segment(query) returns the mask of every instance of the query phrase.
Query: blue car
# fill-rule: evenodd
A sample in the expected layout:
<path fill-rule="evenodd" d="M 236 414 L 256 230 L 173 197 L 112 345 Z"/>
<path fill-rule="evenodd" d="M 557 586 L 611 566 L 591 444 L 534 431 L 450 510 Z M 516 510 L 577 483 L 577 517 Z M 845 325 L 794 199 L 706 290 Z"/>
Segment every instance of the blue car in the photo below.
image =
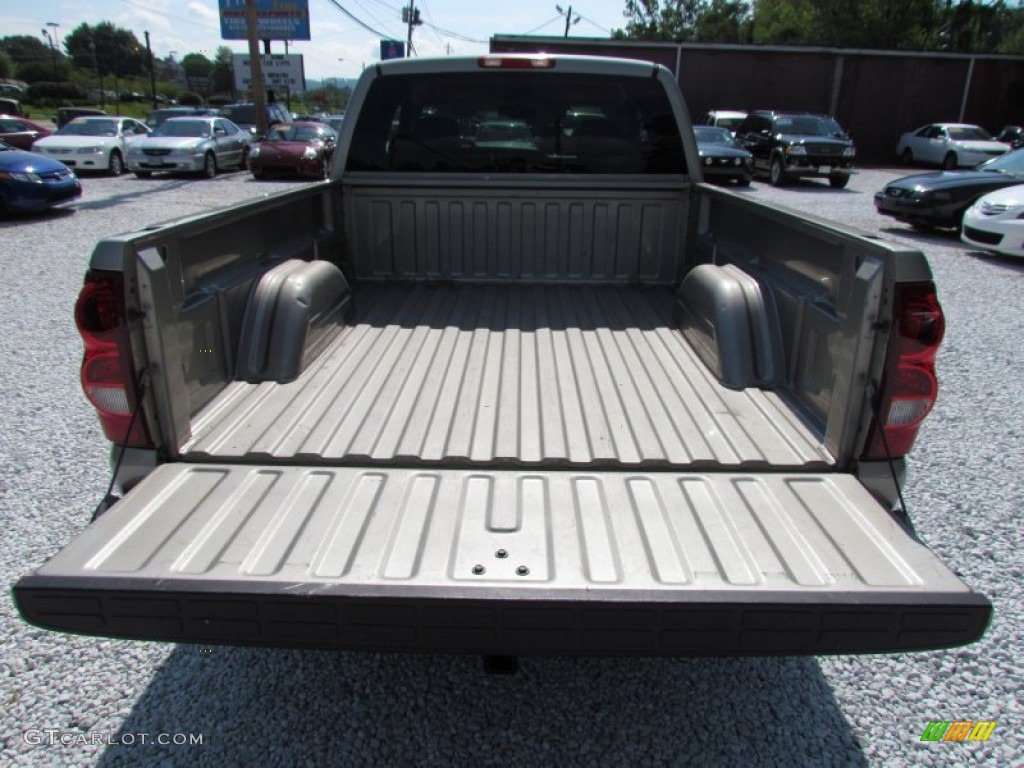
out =
<path fill-rule="evenodd" d="M 61 162 L 33 153 L 13 148 L 0 141 L 0 214 L 15 212 L 32 212 L 73 201 L 83 193 L 77 176 Z"/>

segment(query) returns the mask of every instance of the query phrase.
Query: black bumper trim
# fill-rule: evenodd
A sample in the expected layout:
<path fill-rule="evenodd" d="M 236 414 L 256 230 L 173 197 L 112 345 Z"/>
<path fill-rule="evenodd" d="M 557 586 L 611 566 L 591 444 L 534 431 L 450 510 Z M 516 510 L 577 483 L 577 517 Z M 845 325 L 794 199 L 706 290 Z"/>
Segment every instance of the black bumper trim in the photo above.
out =
<path fill-rule="evenodd" d="M 97 589 L 29 575 L 13 588 L 15 603 L 25 620 L 44 629 L 105 637 L 203 644 L 512 655 L 537 654 L 669 656 L 807 655 L 906 652 L 955 647 L 979 640 L 990 620 L 992 608 L 984 596 L 976 593 L 915 595 L 905 593 L 874 596 L 819 593 L 805 601 L 775 593 L 698 593 L 689 601 L 616 596 L 554 597 L 541 590 L 500 597 L 497 590 L 483 597 L 454 597 L 428 594 L 388 596 L 376 588 L 322 591 L 322 585 L 304 584 L 287 591 L 232 593 L 217 592 L 215 582 L 167 590 L 149 584 Z"/>

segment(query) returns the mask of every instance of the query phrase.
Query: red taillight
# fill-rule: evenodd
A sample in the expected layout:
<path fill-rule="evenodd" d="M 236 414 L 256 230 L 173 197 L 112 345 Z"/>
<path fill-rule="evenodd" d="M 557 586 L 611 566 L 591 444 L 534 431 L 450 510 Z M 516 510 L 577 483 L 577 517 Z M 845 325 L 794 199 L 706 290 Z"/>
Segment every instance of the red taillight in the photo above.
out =
<path fill-rule="evenodd" d="M 132 423 L 137 383 L 132 362 L 124 296 L 124 286 L 122 274 L 114 272 L 89 271 L 75 307 L 76 324 L 84 344 L 84 353 L 81 371 L 81 379 L 84 392 L 96 409 L 106 437 L 113 442 L 138 447 L 152 447 L 152 442 L 140 413 Z"/>
<path fill-rule="evenodd" d="M 548 69 L 555 67 L 555 60 L 547 56 L 531 56 L 527 57 L 499 56 L 490 55 L 478 57 L 478 66 L 482 68 L 507 69 Z"/>
<path fill-rule="evenodd" d="M 932 282 L 901 284 L 897 286 L 894 304 L 895 327 L 890 338 L 878 407 L 878 421 L 871 426 L 863 458 L 868 460 L 904 456 L 911 450 L 921 424 L 934 405 L 938 390 L 934 367 L 936 355 L 944 334 L 944 317 Z"/>

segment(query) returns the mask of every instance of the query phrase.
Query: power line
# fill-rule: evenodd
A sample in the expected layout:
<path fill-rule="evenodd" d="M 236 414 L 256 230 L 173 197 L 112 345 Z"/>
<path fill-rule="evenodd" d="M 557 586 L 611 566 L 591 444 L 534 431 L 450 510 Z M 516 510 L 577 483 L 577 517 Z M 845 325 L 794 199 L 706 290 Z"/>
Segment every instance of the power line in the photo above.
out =
<path fill-rule="evenodd" d="M 192 19 L 181 17 L 151 8 L 129 0 L 120 0 L 126 4 L 154 14 L 163 16 L 168 18 L 202 27 L 206 29 L 215 30 L 219 31 L 219 27 L 209 24 L 200 22 Z"/>
<path fill-rule="evenodd" d="M 433 26 L 432 19 L 432 15 L 426 5 L 425 0 L 420 0 L 420 6 L 427 18 L 427 22 L 424 23 L 430 28 L 438 42 L 442 46 L 444 46 L 446 41 L 444 39 L 437 30 Z"/>
<path fill-rule="evenodd" d="M 355 3 L 363 10 L 373 23 L 382 26 L 388 26 L 378 18 L 377 18 L 371 10 L 359 0 L 354 0 Z"/>
<path fill-rule="evenodd" d="M 337 0 L 326 0 L 332 5 L 361 27 L 382 39 L 394 39 L 394 35 L 389 35 L 371 27 L 342 6 Z"/>
<path fill-rule="evenodd" d="M 426 23 L 425 21 L 426 26 L 430 27 L 450 37 L 466 42 L 482 44 L 487 44 L 488 40 L 482 40 L 471 38 L 467 36 L 444 28 L 434 24 Z"/>
<path fill-rule="evenodd" d="M 557 15 L 540 25 L 526 32 L 522 33 L 524 35 L 529 35 L 547 26 L 553 22 L 560 19 L 562 15 Z"/>
<path fill-rule="evenodd" d="M 612 31 L 600 25 L 586 17 L 581 14 L 577 14 L 580 18 L 593 26 L 598 28 L 605 32 L 610 36 L 613 34 Z"/>

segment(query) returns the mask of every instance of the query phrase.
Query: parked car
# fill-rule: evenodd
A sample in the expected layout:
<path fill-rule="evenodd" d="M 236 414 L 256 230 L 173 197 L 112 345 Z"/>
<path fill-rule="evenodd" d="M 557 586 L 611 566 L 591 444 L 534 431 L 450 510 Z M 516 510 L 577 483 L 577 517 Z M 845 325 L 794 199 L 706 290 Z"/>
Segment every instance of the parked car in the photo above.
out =
<path fill-rule="evenodd" d="M 325 115 L 321 121 L 330 126 L 336 133 L 340 133 L 345 116 L 343 112 L 336 114 L 331 114 Z"/>
<path fill-rule="evenodd" d="M 730 131 L 726 127 L 695 126 L 694 131 L 704 177 L 710 179 L 734 180 L 739 186 L 748 186 L 753 172 L 753 159 L 751 153 L 738 145 Z"/>
<path fill-rule="evenodd" d="M 136 143 L 127 156 L 128 168 L 140 178 L 150 177 L 156 171 L 197 172 L 208 178 L 215 177 L 219 169 L 230 167 L 245 168 L 250 151 L 251 135 L 229 120 L 221 117 L 175 117 L 167 120 L 142 141 Z"/>
<path fill-rule="evenodd" d="M 745 111 L 716 109 L 707 112 L 699 122 L 704 125 L 716 127 L 721 127 L 729 130 L 731 134 L 735 136 L 737 129 L 749 113 Z"/>
<path fill-rule="evenodd" d="M 873 197 L 878 213 L 922 228 L 937 227 L 959 227 L 965 211 L 982 195 L 1003 188 L 1024 183 L 1024 148 L 993 159 L 973 170 L 952 170 L 912 175 L 898 179 L 888 184 Z"/>
<path fill-rule="evenodd" d="M 920 163 L 940 165 L 945 169 L 974 166 L 1010 151 L 1010 145 L 993 139 L 989 133 L 977 125 L 956 123 L 933 123 L 903 134 L 896 147 L 896 153 L 905 165 Z"/>
<path fill-rule="evenodd" d="M 737 129 L 736 136 L 738 143 L 753 154 L 754 173 L 767 175 L 773 185 L 780 186 L 797 177 L 815 177 L 828 178 L 831 186 L 837 188 L 846 187 L 852 172 L 856 151 L 853 141 L 832 117 L 805 112 L 785 112 L 766 110 L 759 110 L 749 114 Z"/>
<path fill-rule="evenodd" d="M 81 117 L 86 117 L 105 116 L 106 112 L 102 109 L 78 107 L 59 107 L 53 119 L 58 129 L 59 129 L 76 118 Z"/>
<path fill-rule="evenodd" d="M 285 122 L 277 125 L 270 129 L 265 137 L 251 149 L 249 167 L 254 177 L 260 179 L 271 173 L 295 174 L 325 179 L 329 177 L 337 135 L 327 124 L 313 122 Z"/>
<path fill-rule="evenodd" d="M 124 159 L 131 145 L 149 133 L 149 129 L 144 123 L 129 117 L 112 116 L 108 117 L 80 117 L 72 120 L 50 136 L 36 141 L 33 145 L 33 151 L 48 155 L 76 169 L 104 171 L 116 177 L 124 171 Z"/>
<path fill-rule="evenodd" d="M 12 147 L 0 140 L 0 214 L 15 212 L 32 212 L 69 203 L 82 194 L 81 185 L 76 175 L 63 163 L 34 153 Z"/>
<path fill-rule="evenodd" d="M 146 117 L 145 122 L 152 130 L 157 128 L 170 118 L 179 117 L 212 116 L 219 115 L 219 109 L 208 107 L 185 107 L 175 107 L 158 109 L 153 111 Z"/>
<path fill-rule="evenodd" d="M 27 151 L 31 150 L 33 142 L 41 138 L 51 135 L 52 131 L 45 127 L 21 117 L 9 115 L 0 115 L 0 138 L 9 145 Z"/>
<path fill-rule="evenodd" d="M 996 138 L 996 141 L 1002 142 L 1008 144 L 1014 149 L 1021 148 L 1024 144 L 1024 126 L 1013 125 L 1004 126 Z"/>
<path fill-rule="evenodd" d="M 20 117 L 28 117 L 22 109 L 20 102 L 16 99 L 7 97 L 0 98 L 0 113 Z"/>
<path fill-rule="evenodd" d="M 961 241 L 987 250 L 1011 256 L 1024 257 L 1024 184 L 1018 184 L 982 196 L 964 213 L 961 232 Z"/>
<path fill-rule="evenodd" d="M 256 130 L 256 114 L 255 105 L 251 103 L 237 103 L 223 106 L 220 110 L 220 114 L 255 136 Z M 268 128 L 283 122 L 291 122 L 291 116 L 282 104 L 274 103 L 268 103 L 266 107 Z"/>

